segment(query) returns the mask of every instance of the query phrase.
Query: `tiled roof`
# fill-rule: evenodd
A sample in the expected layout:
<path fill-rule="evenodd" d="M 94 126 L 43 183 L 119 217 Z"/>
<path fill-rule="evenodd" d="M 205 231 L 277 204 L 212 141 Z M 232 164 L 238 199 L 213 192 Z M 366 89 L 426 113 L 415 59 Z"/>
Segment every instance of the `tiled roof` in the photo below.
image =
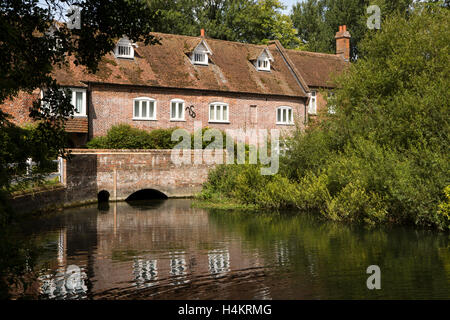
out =
<path fill-rule="evenodd" d="M 286 50 L 293 63 L 300 72 L 308 86 L 313 87 L 334 87 L 335 85 L 333 82 L 334 77 L 344 71 L 349 65 L 349 63 L 344 61 L 341 57 L 336 55 L 293 50 Z"/>
<path fill-rule="evenodd" d="M 119 84 L 207 90 L 306 97 L 306 91 L 298 83 L 276 46 L 255 45 L 212 39 L 205 39 L 213 54 L 209 57 L 210 63 L 206 66 L 192 64 L 188 55 L 200 42 L 204 38 L 168 34 L 154 33 L 160 39 L 161 45 L 146 46 L 140 42 L 135 50 L 135 59 L 123 59 L 117 58 L 111 53 L 103 57 L 99 65 L 99 71 L 95 74 L 88 74 L 83 67 L 75 66 L 71 60 L 68 66 L 54 71 L 54 76 L 61 85 L 74 86 L 86 86 L 86 82 L 97 82 Z M 327 82 L 330 71 L 340 71 L 344 65 L 341 59 L 332 55 L 304 54 L 291 50 L 285 50 L 295 65 L 295 69 L 299 71 L 308 85 L 323 85 Z M 271 72 L 257 71 L 251 60 L 265 48 L 269 50 L 274 59 L 271 64 Z"/>
<path fill-rule="evenodd" d="M 87 117 L 83 118 L 76 118 L 68 119 L 66 123 L 65 131 L 68 132 L 88 133 L 88 122 Z"/>

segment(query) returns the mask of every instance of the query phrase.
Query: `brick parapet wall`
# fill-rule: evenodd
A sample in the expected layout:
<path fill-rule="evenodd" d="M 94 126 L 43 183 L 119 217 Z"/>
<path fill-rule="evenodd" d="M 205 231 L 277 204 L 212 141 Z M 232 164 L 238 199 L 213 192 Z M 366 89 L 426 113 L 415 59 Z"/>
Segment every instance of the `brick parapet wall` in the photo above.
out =
<path fill-rule="evenodd" d="M 99 191 L 107 191 L 110 195 L 110 200 L 124 200 L 134 192 L 145 189 L 152 189 L 160 191 L 169 197 L 190 197 L 201 190 L 202 186 L 206 181 L 210 170 L 214 168 L 216 164 L 209 164 L 204 161 L 196 164 L 195 157 L 202 154 L 204 150 L 182 150 L 191 156 L 191 164 L 177 164 L 172 162 L 171 157 L 172 150 L 120 150 L 98 149 L 70 149 L 70 159 L 64 160 L 63 185 L 53 190 L 45 190 L 31 194 L 20 195 L 10 200 L 16 212 L 23 212 L 70 205 L 96 202 Z M 225 160 L 226 151 L 222 153 Z M 116 187 L 113 186 L 116 179 Z"/>
<path fill-rule="evenodd" d="M 195 162 L 196 156 L 202 155 L 203 150 L 184 150 L 192 161 L 187 164 L 175 164 L 171 158 L 172 150 L 116 150 L 100 149 L 96 150 L 86 149 L 72 149 L 70 159 L 65 161 L 65 179 L 68 192 L 67 201 L 91 200 L 96 198 L 99 192 L 104 190 L 108 192 L 113 200 L 115 195 L 117 200 L 124 200 L 134 192 L 144 189 L 155 189 L 165 194 L 169 197 L 189 197 L 200 191 L 202 186 L 206 182 L 208 173 L 215 165 L 202 160 L 200 164 Z M 226 152 L 221 156 L 226 157 Z M 113 184 L 116 179 L 116 186 Z"/>

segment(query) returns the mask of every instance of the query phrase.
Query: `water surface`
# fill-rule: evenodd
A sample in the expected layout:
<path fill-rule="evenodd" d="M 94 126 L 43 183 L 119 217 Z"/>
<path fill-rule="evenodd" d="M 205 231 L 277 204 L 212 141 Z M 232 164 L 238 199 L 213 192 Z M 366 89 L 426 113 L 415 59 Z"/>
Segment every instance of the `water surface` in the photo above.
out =
<path fill-rule="evenodd" d="M 39 258 L 39 276 L 40 298 L 45 299 L 448 299 L 450 295 L 450 244 L 448 235 L 435 232 L 404 227 L 367 229 L 335 223 L 320 221 L 315 217 L 289 213 L 251 213 L 210 210 L 191 208 L 191 200 L 167 200 L 111 204 L 100 208 L 96 205 L 71 209 L 53 218 L 27 226 L 27 231 L 44 249 Z M 370 265 L 378 265 L 381 270 L 381 290 L 368 290 L 366 269 Z"/>

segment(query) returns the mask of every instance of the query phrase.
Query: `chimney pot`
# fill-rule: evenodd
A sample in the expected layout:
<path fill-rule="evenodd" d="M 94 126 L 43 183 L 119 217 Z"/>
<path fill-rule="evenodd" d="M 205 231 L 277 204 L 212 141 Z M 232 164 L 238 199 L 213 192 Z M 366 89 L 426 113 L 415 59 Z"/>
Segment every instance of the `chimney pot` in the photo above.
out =
<path fill-rule="evenodd" d="M 201 37 L 205 37 L 205 31 L 202 27 L 201 32 Z"/>
<path fill-rule="evenodd" d="M 339 31 L 337 32 L 335 37 L 336 41 L 336 54 L 341 56 L 345 61 L 349 61 L 350 57 L 350 38 L 351 38 L 350 34 L 347 30 L 346 25 L 343 25 L 339 26 Z"/>

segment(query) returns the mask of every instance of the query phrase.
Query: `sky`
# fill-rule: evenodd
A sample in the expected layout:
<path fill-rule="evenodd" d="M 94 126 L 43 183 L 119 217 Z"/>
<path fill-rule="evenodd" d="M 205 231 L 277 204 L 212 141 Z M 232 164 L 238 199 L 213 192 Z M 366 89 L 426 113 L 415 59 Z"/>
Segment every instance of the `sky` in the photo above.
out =
<path fill-rule="evenodd" d="M 284 12 L 285 14 L 289 14 L 292 8 L 292 6 L 298 2 L 302 2 L 302 0 L 281 0 L 282 3 L 286 6 L 287 6 L 286 10 Z"/>

